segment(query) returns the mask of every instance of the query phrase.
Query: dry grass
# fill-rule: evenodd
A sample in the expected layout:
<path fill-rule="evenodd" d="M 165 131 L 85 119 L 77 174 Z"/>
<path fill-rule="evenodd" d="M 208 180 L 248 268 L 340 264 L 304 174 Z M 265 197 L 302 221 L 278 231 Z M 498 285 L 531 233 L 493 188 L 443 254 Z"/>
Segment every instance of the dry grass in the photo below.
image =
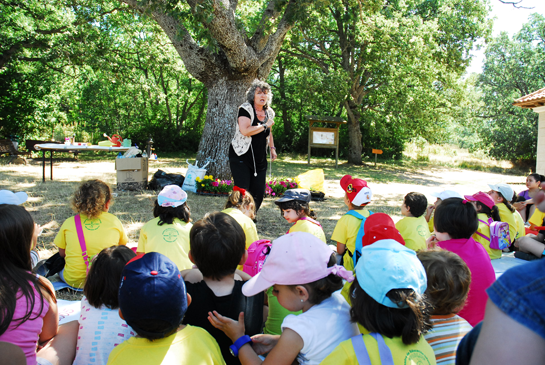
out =
<path fill-rule="evenodd" d="M 343 201 L 344 193 L 339 185 L 340 178 L 346 174 L 366 179 L 373 192 L 373 200 L 369 207 L 372 211 L 388 213 L 396 221 L 400 219 L 400 208 L 404 195 L 414 190 L 426 195 L 430 203 L 435 200 L 430 193 L 452 188 L 463 194 L 472 194 L 478 191 L 488 191 L 488 183 L 510 183 L 517 192 L 524 188 L 525 175 L 506 175 L 432 165 L 423 166 L 416 163 L 405 163 L 390 165 L 381 163 L 375 168 L 373 164 L 358 166 L 347 165 L 345 161 L 340 161 L 339 169 L 335 169 L 333 159 L 312 159 L 310 167 L 306 162 L 306 156 L 284 156 L 273 164 L 273 177 L 293 177 L 312 168 L 324 169 L 326 201 L 314 202 L 310 205 L 316 212 L 326 235 L 330 238 L 338 219 L 347 211 Z M 74 214 L 69 205 L 69 198 L 81 181 L 98 178 L 110 184 L 117 195 L 110 211 L 120 219 L 128 234 L 131 246 L 137 246 L 139 232 L 142 225 L 153 218 L 152 209 L 157 193 L 153 191 L 124 192 L 115 190 L 116 176 L 113 160 L 85 161 L 54 161 L 54 181 L 48 180 L 42 182 L 41 160 L 30 160 L 29 165 L 6 165 L 7 158 L 0 158 L 0 189 L 28 192 L 30 198 L 24 205 L 36 222 L 45 228 L 39 240 L 38 248 L 42 257 L 47 257 L 57 251 L 52 242 L 63 221 Z M 272 198 L 266 198 L 259 213 L 257 227 L 260 238 L 274 239 L 289 230 L 289 225 L 281 216 Z M 224 209 L 225 198 L 201 196 L 189 193 L 188 202 L 194 222 L 203 217 L 205 213 Z M 185 158 L 150 161 L 150 176 L 159 169 L 174 173 L 185 174 L 187 168 Z M 49 165 L 45 176 L 49 179 Z"/>

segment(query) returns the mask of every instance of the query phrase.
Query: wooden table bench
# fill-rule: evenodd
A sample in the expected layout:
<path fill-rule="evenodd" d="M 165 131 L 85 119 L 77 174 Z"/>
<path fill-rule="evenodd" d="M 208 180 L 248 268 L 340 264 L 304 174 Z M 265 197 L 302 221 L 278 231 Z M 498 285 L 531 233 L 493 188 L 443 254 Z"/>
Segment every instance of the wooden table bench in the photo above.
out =
<path fill-rule="evenodd" d="M 12 162 L 19 156 L 21 156 L 26 166 L 27 162 L 24 156 L 30 155 L 30 152 L 23 152 L 16 149 L 12 141 L 8 139 L 0 139 L 0 155 L 5 154 L 9 154 L 11 158 L 8 162 L 8 164 Z"/>

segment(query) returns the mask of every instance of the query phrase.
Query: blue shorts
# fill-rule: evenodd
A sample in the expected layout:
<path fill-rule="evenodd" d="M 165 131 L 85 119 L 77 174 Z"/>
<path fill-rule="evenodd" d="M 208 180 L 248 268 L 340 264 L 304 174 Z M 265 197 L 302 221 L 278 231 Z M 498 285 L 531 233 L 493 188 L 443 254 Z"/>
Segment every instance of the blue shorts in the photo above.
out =
<path fill-rule="evenodd" d="M 514 267 L 505 272 L 487 291 L 489 298 L 499 309 L 518 322 L 535 332 L 545 340 L 545 259 L 541 259 L 522 265 Z"/>

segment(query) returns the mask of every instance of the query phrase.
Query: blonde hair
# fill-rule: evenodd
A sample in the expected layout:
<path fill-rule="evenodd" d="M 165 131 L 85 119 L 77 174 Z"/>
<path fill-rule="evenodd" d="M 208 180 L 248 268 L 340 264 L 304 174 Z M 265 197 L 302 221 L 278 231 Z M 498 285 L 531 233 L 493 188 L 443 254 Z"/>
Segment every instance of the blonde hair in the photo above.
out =
<path fill-rule="evenodd" d="M 251 217 L 249 218 L 255 219 L 255 203 L 252 195 L 248 192 L 247 190 L 243 196 L 239 191 L 232 191 L 225 205 L 225 209 L 234 207 L 240 210 L 247 209 L 251 210 Z"/>
<path fill-rule="evenodd" d="M 109 186 L 101 180 L 89 180 L 81 184 L 75 192 L 71 200 L 72 209 L 77 213 L 82 213 L 91 219 L 98 217 L 104 210 L 106 204 L 112 200 L 112 192 Z"/>

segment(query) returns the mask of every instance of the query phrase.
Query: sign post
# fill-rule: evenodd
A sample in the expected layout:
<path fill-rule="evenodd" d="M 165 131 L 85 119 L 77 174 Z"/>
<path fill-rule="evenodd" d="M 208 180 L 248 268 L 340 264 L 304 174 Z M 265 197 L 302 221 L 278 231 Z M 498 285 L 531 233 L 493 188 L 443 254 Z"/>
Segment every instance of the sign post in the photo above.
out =
<path fill-rule="evenodd" d="M 375 168 L 377 165 L 377 156 L 378 154 L 382 154 L 383 152 L 382 150 L 376 149 L 372 149 L 372 153 L 376 154 L 375 155 Z"/>
<path fill-rule="evenodd" d="M 335 156 L 336 158 L 335 168 L 337 168 L 338 164 L 339 134 L 338 134 L 340 125 L 348 123 L 341 118 L 322 116 L 312 116 L 310 115 L 306 117 L 309 122 L 309 132 L 308 155 L 308 164 L 310 164 L 311 148 L 327 148 L 336 150 Z M 315 123 L 334 124 L 334 128 L 328 127 L 318 127 L 314 126 Z"/>

